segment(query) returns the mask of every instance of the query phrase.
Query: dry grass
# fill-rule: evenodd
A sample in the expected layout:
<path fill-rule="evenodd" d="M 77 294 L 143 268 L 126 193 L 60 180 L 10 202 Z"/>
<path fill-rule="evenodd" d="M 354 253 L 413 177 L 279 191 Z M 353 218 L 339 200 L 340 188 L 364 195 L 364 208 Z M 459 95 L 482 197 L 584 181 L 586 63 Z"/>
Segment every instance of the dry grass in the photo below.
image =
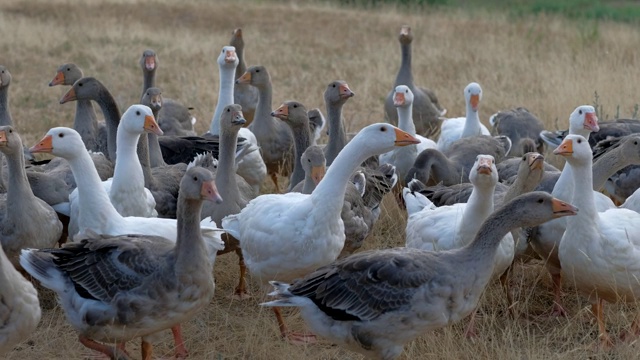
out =
<path fill-rule="evenodd" d="M 114 94 L 123 109 L 139 99 L 142 77 L 136 61 L 145 48 L 154 48 L 160 57 L 159 84 L 167 95 L 195 107 L 199 131 L 206 130 L 216 104 L 218 75 L 215 59 L 220 48 L 228 42 L 232 28 L 243 27 L 247 45 L 246 55 L 249 63 L 267 65 L 274 83 L 274 107 L 284 100 L 295 99 L 311 107 L 323 107 L 322 94 L 327 83 L 344 78 L 358 95 L 345 106 L 348 130 L 355 131 L 367 123 L 382 121 L 383 100 L 393 83 L 399 62 L 397 35 L 400 24 L 411 24 L 414 31 L 414 73 L 417 84 L 434 88 L 451 116 L 463 115 L 462 88 L 471 81 L 478 81 L 484 89 L 481 117 L 484 123 L 494 111 L 515 106 L 525 106 L 544 119 L 550 128 L 565 127 L 568 114 L 578 105 L 592 102 L 596 90 L 607 114 L 611 117 L 619 106 L 620 115 L 630 115 L 638 101 L 636 79 L 640 78 L 637 45 L 640 41 L 638 29 L 627 25 L 564 21 L 553 17 L 520 18 L 516 21 L 504 16 L 452 11 L 420 14 L 404 14 L 391 9 L 372 11 L 345 10 L 310 3 L 249 1 L 189 1 L 149 0 L 141 3 L 130 0 L 83 1 L 5 0 L 0 6 L 0 63 L 7 66 L 13 75 L 10 101 L 16 127 L 30 145 L 53 126 L 72 125 L 74 106 L 57 104 L 65 90 L 46 86 L 60 63 L 75 61 L 90 75 L 99 78 Z M 423 336 L 407 346 L 404 358 L 582 359 L 587 358 L 637 359 L 637 345 L 622 345 L 609 353 L 594 353 L 588 348 L 596 338 L 595 327 L 583 301 L 570 289 L 566 297 L 571 315 L 568 319 L 511 320 L 504 315 L 504 304 L 499 287 L 492 285 L 481 304 L 480 339 L 469 341 L 462 337 L 462 324 Z M 237 268 L 234 255 L 219 258 L 216 268 L 217 293 L 208 310 L 184 326 L 192 359 L 356 359 L 360 357 L 328 344 L 297 348 L 280 341 L 270 310 L 256 306 L 257 299 L 238 303 L 227 298 L 235 285 Z M 43 290 L 44 317 L 34 337 L 6 356 L 10 359 L 80 358 L 85 351 L 49 293 Z M 518 270 L 513 282 L 519 301 L 515 308 L 522 313 L 539 313 L 548 309 L 551 301 L 546 274 L 537 263 Z M 403 244 L 405 218 L 391 199 L 385 199 L 384 211 L 367 248 L 384 248 Z M 634 310 L 610 305 L 607 314 L 611 331 L 617 331 L 630 323 Z M 170 354 L 172 343 L 168 334 L 157 341 L 157 354 Z M 287 318 L 292 328 L 301 330 L 305 327 L 295 311 Z M 128 347 L 137 354 L 137 344 Z"/>

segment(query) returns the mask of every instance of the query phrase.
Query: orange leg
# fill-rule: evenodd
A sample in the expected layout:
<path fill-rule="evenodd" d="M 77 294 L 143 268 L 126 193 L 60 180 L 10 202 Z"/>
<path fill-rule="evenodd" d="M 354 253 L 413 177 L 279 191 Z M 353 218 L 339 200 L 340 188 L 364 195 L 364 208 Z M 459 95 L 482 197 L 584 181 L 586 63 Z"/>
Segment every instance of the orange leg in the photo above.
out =
<path fill-rule="evenodd" d="M 465 328 L 464 336 L 467 338 L 477 338 L 478 334 L 475 325 L 475 320 L 477 312 L 477 308 L 471 313 L 469 322 L 466 329 Z"/>
<path fill-rule="evenodd" d="M 120 360 L 128 360 L 129 357 L 125 349 L 124 343 L 119 343 L 114 347 L 102 344 L 86 337 L 80 335 L 79 340 L 84 346 L 88 348 L 99 352 L 107 356 L 111 359 Z"/>
<path fill-rule="evenodd" d="M 176 348 L 175 354 L 175 358 L 178 359 L 186 359 L 188 356 L 188 352 L 184 344 L 184 343 L 181 332 L 181 325 L 180 324 L 173 326 L 171 329 L 173 335 Z"/>
<path fill-rule="evenodd" d="M 281 193 L 278 183 L 278 177 L 277 173 L 274 172 L 269 174 L 275 186 L 276 192 L 277 194 Z"/>
<path fill-rule="evenodd" d="M 241 249 L 237 249 L 236 252 L 239 258 L 240 275 L 239 282 L 232 296 L 233 299 L 242 300 L 247 299 L 252 297 L 247 291 L 246 286 L 246 273 L 247 269 L 245 264 L 243 255 Z"/>
<path fill-rule="evenodd" d="M 279 308 L 277 307 L 273 307 L 273 310 L 277 319 L 279 328 L 282 338 L 288 340 L 291 344 L 301 345 L 308 344 L 316 342 L 316 336 L 312 334 L 304 334 L 292 333 L 288 332 L 287 327 L 285 323 Z"/>
<path fill-rule="evenodd" d="M 562 290 L 561 281 L 561 274 L 552 274 L 551 277 L 552 277 L 554 297 L 554 302 L 551 313 L 551 316 L 556 317 L 567 317 L 567 312 L 564 308 L 562 304 L 561 294 Z"/>
<path fill-rule="evenodd" d="M 639 337 L 640 335 L 640 314 L 638 314 L 635 318 L 631 325 L 629 330 L 623 330 L 619 336 L 622 341 L 631 341 Z"/>
<path fill-rule="evenodd" d="M 592 311 L 597 320 L 599 331 L 599 348 L 604 349 L 608 349 L 613 346 L 613 342 L 606 331 L 604 317 L 604 302 L 602 299 L 598 299 L 592 306 Z"/>
<path fill-rule="evenodd" d="M 148 342 L 143 339 L 141 345 L 141 350 L 142 360 L 152 360 L 152 348 L 153 348 L 152 344 Z"/>

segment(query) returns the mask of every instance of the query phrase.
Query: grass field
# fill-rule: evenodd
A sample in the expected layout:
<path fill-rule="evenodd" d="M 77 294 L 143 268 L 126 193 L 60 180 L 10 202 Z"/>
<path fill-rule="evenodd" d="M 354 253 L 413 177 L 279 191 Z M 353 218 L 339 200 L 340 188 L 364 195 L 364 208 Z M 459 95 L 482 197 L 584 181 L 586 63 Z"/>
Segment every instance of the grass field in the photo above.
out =
<path fill-rule="evenodd" d="M 0 3 L 0 62 L 13 74 L 9 99 L 16 128 L 30 146 L 52 126 L 72 126 L 75 105 L 57 103 L 67 89 L 47 87 L 60 63 L 74 62 L 109 87 L 122 109 L 139 100 L 143 81 L 137 61 L 143 50 L 152 47 L 159 55 L 158 83 L 164 95 L 193 106 L 199 133 L 207 129 L 217 101 L 218 72 L 215 60 L 222 46 L 228 43 L 233 28 L 243 27 L 248 64 L 265 64 L 273 78 L 274 109 L 286 100 L 298 100 L 309 108 L 324 107 L 322 93 L 329 82 L 343 78 L 357 95 L 344 106 L 347 131 L 356 131 L 367 124 L 383 121 L 383 100 L 393 84 L 400 60 L 397 36 L 401 25 L 410 24 L 414 34 L 413 67 L 416 84 L 433 88 L 452 117 L 464 115 L 463 87 L 476 80 L 485 90 L 479 115 L 487 126 L 490 114 L 502 109 L 523 105 L 540 117 L 550 128 L 566 128 L 568 116 L 577 105 L 593 103 L 597 92 L 601 119 L 634 115 L 640 102 L 636 80 L 640 78 L 640 32 L 635 25 L 542 14 L 528 15 L 449 7 L 408 11 L 393 7 L 353 8 L 330 3 L 233 0 L 210 1 L 128 0 L 74 1 L 68 0 L 5 0 Z M 402 359 L 587 359 L 637 359 L 638 344 L 621 344 L 607 354 L 591 350 L 598 334 L 585 300 L 578 297 L 573 289 L 566 287 L 566 301 L 571 315 L 566 319 L 508 319 L 500 287 L 491 285 L 481 303 L 478 339 L 468 340 L 462 336 L 465 323 L 425 335 L 407 346 Z M 254 299 L 240 302 L 228 299 L 236 283 L 237 261 L 233 254 L 219 258 L 215 269 L 217 292 L 208 309 L 183 327 L 192 359 L 358 359 L 362 358 L 325 342 L 304 348 L 281 342 L 271 311 L 257 306 L 263 295 L 253 286 Z M 33 337 L 6 355 L 6 359 L 81 359 L 86 352 L 50 293 L 42 290 L 43 319 Z M 537 262 L 518 268 L 512 282 L 518 313 L 536 315 L 548 310 L 552 300 L 546 273 Z M 366 249 L 402 246 L 406 217 L 389 197 Z M 614 334 L 630 324 L 636 311 L 633 306 L 607 306 L 608 329 Z M 156 341 L 156 356 L 171 356 L 173 347 L 168 331 Z M 294 330 L 305 330 L 297 312 L 288 312 L 287 321 Z M 138 343 L 129 343 L 129 352 L 138 356 Z"/>

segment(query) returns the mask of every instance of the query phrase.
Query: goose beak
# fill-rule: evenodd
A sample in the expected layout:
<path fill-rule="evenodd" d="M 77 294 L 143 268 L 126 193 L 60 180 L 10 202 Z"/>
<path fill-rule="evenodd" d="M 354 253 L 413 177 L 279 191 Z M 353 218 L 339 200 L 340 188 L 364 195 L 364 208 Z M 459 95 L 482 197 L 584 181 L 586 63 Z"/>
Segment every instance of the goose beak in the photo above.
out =
<path fill-rule="evenodd" d="M 573 154 L 573 143 L 570 139 L 566 139 L 552 152 L 557 155 L 568 156 L 569 156 Z"/>
<path fill-rule="evenodd" d="M 584 126 L 584 128 L 593 132 L 598 132 L 599 130 L 598 119 L 595 113 L 589 112 L 590 113 L 585 113 Z"/>
<path fill-rule="evenodd" d="M 233 35 L 237 38 L 242 38 L 242 29 L 240 28 L 235 28 L 237 29 L 233 30 Z"/>
<path fill-rule="evenodd" d="M 492 163 L 491 159 L 487 158 L 480 158 L 478 161 L 477 173 L 480 174 L 491 175 L 492 171 L 491 167 Z"/>
<path fill-rule="evenodd" d="M 404 93 L 400 92 L 396 92 L 394 96 L 394 106 L 399 107 L 397 106 L 401 106 L 405 104 L 405 97 Z"/>
<path fill-rule="evenodd" d="M 32 153 L 51 153 L 53 149 L 52 139 L 53 139 L 52 135 L 46 135 L 42 140 L 28 150 Z"/>
<path fill-rule="evenodd" d="M 150 133 L 152 133 L 159 136 L 163 135 L 163 131 L 162 131 L 152 115 L 147 115 L 145 116 L 144 127 L 143 125 L 144 130 Z"/>
<path fill-rule="evenodd" d="M 237 60 L 236 53 L 235 51 L 231 50 L 227 50 L 225 53 L 225 63 L 233 63 Z"/>
<path fill-rule="evenodd" d="M 480 99 L 478 94 L 472 94 L 470 97 L 470 104 L 473 111 L 478 111 L 479 103 Z"/>
<path fill-rule="evenodd" d="M 347 84 L 343 84 L 339 86 L 340 98 L 343 99 L 347 99 L 355 96 L 355 93 L 351 91 Z"/>
<path fill-rule="evenodd" d="M 214 181 L 210 181 L 208 182 L 204 182 L 201 187 L 201 193 L 202 199 L 212 201 L 216 203 L 217 204 L 219 204 L 223 202 L 223 200 L 218 191 Z"/>
<path fill-rule="evenodd" d="M 400 128 L 396 128 L 394 129 L 396 138 L 394 144 L 396 146 L 404 146 L 421 143 L 420 142 L 420 140 L 419 140 L 413 136 L 406 132 L 399 129 Z"/>
<path fill-rule="evenodd" d="M 554 218 L 565 216 L 569 216 L 576 215 L 579 209 L 572 205 L 554 198 L 552 201 L 552 206 L 553 210 Z"/>
<path fill-rule="evenodd" d="M 284 121 L 288 120 L 288 118 L 289 112 L 288 107 L 286 104 L 282 104 L 281 106 L 272 112 L 271 113 L 271 117 L 276 117 Z"/>
<path fill-rule="evenodd" d="M 252 81 L 251 80 L 252 77 L 250 72 L 245 72 L 242 76 L 235 81 L 236 84 L 248 84 Z"/>
<path fill-rule="evenodd" d="M 156 65 L 156 61 L 155 56 L 149 56 L 145 58 L 145 69 L 149 71 L 153 71 L 155 69 Z"/>
<path fill-rule="evenodd" d="M 60 103 L 61 104 L 63 104 L 70 101 L 74 101 L 78 99 L 77 98 L 74 88 L 73 87 L 61 98 Z"/>
<path fill-rule="evenodd" d="M 151 105 L 156 108 L 158 109 L 162 107 L 162 99 L 161 94 L 156 94 L 158 95 L 153 95 L 150 100 Z"/>
<path fill-rule="evenodd" d="M 6 132 L 4 131 L 0 131 L 0 147 L 2 147 L 6 146 L 8 141 L 6 136 Z"/>
<path fill-rule="evenodd" d="M 62 71 L 58 71 L 55 77 L 50 81 L 49 85 L 50 87 L 52 86 L 61 85 L 64 83 L 65 77 L 63 72 Z"/>
<path fill-rule="evenodd" d="M 313 166 L 311 169 L 311 177 L 317 187 L 319 183 L 323 178 L 325 174 L 326 168 L 325 166 Z"/>
<path fill-rule="evenodd" d="M 243 115 L 242 111 L 237 111 L 239 112 L 234 112 L 234 114 L 232 116 L 232 121 L 231 121 L 233 125 L 242 125 L 246 124 L 246 120 Z"/>
<path fill-rule="evenodd" d="M 400 34 L 400 35 L 404 36 L 408 36 L 409 35 L 411 30 L 410 26 L 406 25 L 402 26 Z"/>
<path fill-rule="evenodd" d="M 531 170 L 538 169 L 538 170 L 542 170 L 544 165 L 544 156 L 538 153 L 530 153 L 528 156 L 528 163 Z"/>

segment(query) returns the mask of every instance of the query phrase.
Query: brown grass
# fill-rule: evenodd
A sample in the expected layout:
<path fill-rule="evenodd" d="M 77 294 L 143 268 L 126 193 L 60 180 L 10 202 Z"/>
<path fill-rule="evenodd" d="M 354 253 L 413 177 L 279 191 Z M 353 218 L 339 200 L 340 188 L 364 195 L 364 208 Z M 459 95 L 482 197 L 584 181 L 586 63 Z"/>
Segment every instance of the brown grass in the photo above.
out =
<path fill-rule="evenodd" d="M 10 101 L 15 125 L 30 145 L 53 126 L 72 125 L 74 106 L 57 104 L 65 89 L 47 87 L 59 63 L 77 62 L 87 74 L 99 78 L 115 95 L 122 109 L 138 100 L 141 92 L 141 74 L 136 62 L 144 48 L 155 48 L 160 58 L 158 82 L 166 95 L 195 107 L 198 131 L 206 131 L 216 103 L 218 82 L 217 53 L 228 42 L 232 28 L 241 26 L 245 32 L 247 63 L 267 65 L 274 83 L 274 108 L 284 100 L 295 99 L 311 107 L 323 107 L 322 92 L 330 80 L 345 79 L 357 96 L 344 107 L 348 130 L 355 131 L 367 124 L 382 121 L 383 100 L 393 83 L 399 62 L 397 34 L 401 24 L 410 24 L 414 32 L 414 73 L 417 84 L 434 88 L 451 116 L 463 115 L 462 88 L 471 81 L 478 81 L 484 89 L 481 117 L 486 124 L 490 113 L 515 106 L 524 106 L 540 116 L 550 128 L 565 127 L 568 114 L 578 105 L 592 102 L 596 90 L 607 114 L 630 115 L 638 101 L 636 79 L 640 78 L 637 46 L 640 42 L 640 31 L 629 25 L 567 22 L 553 17 L 511 19 L 501 15 L 455 11 L 414 14 L 401 13 L 392 8 L 375 11 L 343 9 L 306 2 L 230 1 L 109 0 L 95 1 L 4 0 L 0 6 L 0 63 L 7 66 L 13 76 Z M 565 319 L 512 320 L 505 316 L 500 288 L 492 285 L 481 303 L 480 338 L 471 342 L 462 337 L 464 323 L 428 334 L 407 346 L 403 358 L 583 359 L 588 358 L 637 359 L 637 345 L 621 345 L 609 353 L 594 353 L 589 349 L 596 337 L 596 328 L 584 301 L 568 288 L 566 299 L 572 317 Z M 291 346 L 279 340 L 271 312 L 256 305 L 262 295 L 253 287 L 254 299 L 242 302 L 227 299 L 236 283 L 237 268 L 234 254 L 219 258 L 215 271 L 218 292 L 207 311 L 183 326 L 193 359 L 357 359 L 361 357 L 326 343 L 305 347 Z M 85 352 L 49 292 L 43 290 L 43 318 L 32 338 L 7 355 L 7 359 L 80 358 Z M 539 264 L 530 264 L 518 270 L 512 282 L 517 293 L 516 311 L 525 314 L 543 313 L 551 305 L 547 275 Z M 405 217 L 389 197 L 384 203 L 384 211 L 367 248 L 385 248 L 403 244 Z M 607 317 L 610 330 L 616 332 L 629 324 L 635 311 L 616 305 L 608 307 Z M 156 355 L 171 355 L 172 342 L 168 333 L 156 341 Z M 303 330 L 305 326 L 294 310 L 286 317 L 292 329 Z M 129 344 L 129 350 L 137 355 L 138 344 Z"/>

